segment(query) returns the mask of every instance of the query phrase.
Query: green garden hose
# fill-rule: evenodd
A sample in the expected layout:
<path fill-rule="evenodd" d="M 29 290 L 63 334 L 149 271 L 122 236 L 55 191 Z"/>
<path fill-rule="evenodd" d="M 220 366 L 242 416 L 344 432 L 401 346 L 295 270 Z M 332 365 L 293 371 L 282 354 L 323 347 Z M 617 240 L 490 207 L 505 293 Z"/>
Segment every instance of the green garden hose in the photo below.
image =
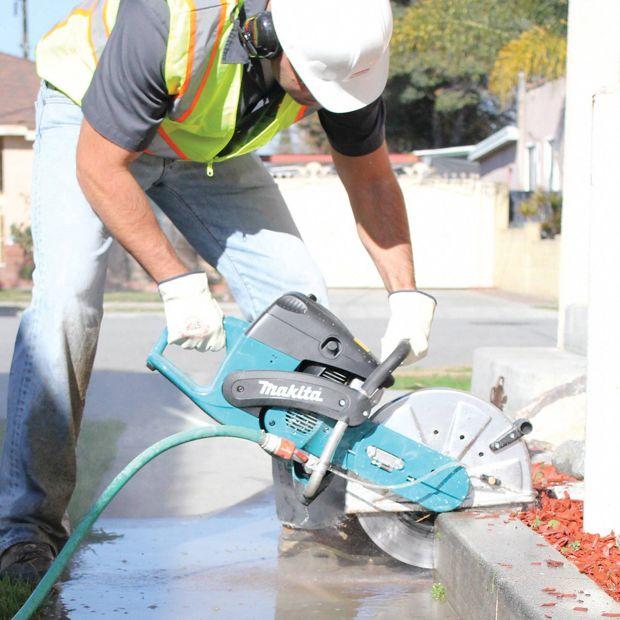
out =
<path fill-rule="evenodd" d="M 116 477 L 108 486 L 77 527 L 50 568 L 26 602 L 13 618 L 13 620 L 26 620 L 32 617 L 49 593 L 60 576 L 63 570 L 99 516 L 112 500 L 133 477 L 138 471 L 155 458 L 170 449 L 189 442 L 215 437 L 226 437 L 237 438 L 259 443 L 265 438 L 262 431 L 226 425 L 212 425 L 178 433 L 162 440 L 151 446 L 130 462 Z"/>

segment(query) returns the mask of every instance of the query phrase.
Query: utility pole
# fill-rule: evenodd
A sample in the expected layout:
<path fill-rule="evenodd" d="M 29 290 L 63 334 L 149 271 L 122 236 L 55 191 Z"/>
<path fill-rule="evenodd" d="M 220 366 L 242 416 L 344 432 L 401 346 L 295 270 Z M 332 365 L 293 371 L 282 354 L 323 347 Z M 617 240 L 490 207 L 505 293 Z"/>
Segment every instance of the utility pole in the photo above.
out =
<path fill-rule="evenodd" d="M 14 9 L 16 17 L 21 3 L 22 23 L 22 54 L 24 58 L 28 58 L 30 50 L 29 38 L 28 21 L 28 15 L 27 0 L 15 0 L 14 5 Z"/>

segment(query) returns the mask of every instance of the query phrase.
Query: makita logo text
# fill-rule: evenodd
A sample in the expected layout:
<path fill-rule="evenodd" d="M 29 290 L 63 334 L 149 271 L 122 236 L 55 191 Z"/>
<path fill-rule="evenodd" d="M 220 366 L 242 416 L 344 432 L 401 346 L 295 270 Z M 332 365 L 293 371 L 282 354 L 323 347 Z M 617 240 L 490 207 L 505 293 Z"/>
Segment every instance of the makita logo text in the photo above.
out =
<path fill-rule="evenodd" d="M 309 386 L 297 386 L 293 384 L 286 386 L 279 386 L 265 380 L 258 380 L 261 385 L 260 394 L 274 397 L 294 399 L 317 402 L 323 402 L 322 393 L 321 389 L 313 389 Z"/>

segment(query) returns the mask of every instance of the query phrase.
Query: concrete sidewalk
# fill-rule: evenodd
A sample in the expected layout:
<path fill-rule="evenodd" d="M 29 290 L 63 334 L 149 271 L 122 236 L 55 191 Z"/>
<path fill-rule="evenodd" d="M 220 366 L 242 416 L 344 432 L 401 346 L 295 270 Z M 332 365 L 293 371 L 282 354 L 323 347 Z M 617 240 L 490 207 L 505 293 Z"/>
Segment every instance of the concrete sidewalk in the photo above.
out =
<path fill-rule="evenodd" d="M 616 603 L 590 578 L 580 573 L 574 565 L 536 533 L 519 521 L 509 519 L 509 513 L 486 513 L 469 511 L 461 513 L 450 513 L 439 516 L 436 523 L 438 534 L 436 538 L 436 578 L 444 584 L 448 599 L 459 612 L 460 620 L 574 620 L 578 618 L 601 618 L 603 613 L 620 613 L 620 603 Z"/>

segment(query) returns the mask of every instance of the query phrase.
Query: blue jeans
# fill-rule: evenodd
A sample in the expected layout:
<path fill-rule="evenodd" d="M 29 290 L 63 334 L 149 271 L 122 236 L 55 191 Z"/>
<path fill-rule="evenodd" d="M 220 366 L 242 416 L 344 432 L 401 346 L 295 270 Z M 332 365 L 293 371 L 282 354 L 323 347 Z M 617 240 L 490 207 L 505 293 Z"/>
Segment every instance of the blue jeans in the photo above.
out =
<path fill-rule="evenodd" d="M 36 267 L 32 303 L 23 315 L 17 337 L 9 381 L 7 428 L 0 466 L 0 553 L 17 542 L 41 541 L 60 549 L 70 532 L 65 512 L 76 481 L 75 448 L 100 328 L 107 261 L 112 238 L 81 192 L 75 173 L 76 148 L 82 117 L 81 109 L 60 93 L 42 85 L 38 100 L 31 216 Z M 312 292 L 326 303 L 325 283 L 303 242 L 274 181 L 255 154 L 216 165 L 214 177 L 208 178 L 203 165 L 143 155 L 133 165 L 132 173 L 153 202 L 159 206 L 202 257 L 222 273 L 245 316 L 251 320 L 282 293 L 291 290 Z M 343 485 L 331 487 L 307 510 L 296 500 L 290 474 L 283 464 L 274 463 L 278 516 L 284 521 L 297 526 L 322 527 L 338 520 L 343 506 Z"/>

